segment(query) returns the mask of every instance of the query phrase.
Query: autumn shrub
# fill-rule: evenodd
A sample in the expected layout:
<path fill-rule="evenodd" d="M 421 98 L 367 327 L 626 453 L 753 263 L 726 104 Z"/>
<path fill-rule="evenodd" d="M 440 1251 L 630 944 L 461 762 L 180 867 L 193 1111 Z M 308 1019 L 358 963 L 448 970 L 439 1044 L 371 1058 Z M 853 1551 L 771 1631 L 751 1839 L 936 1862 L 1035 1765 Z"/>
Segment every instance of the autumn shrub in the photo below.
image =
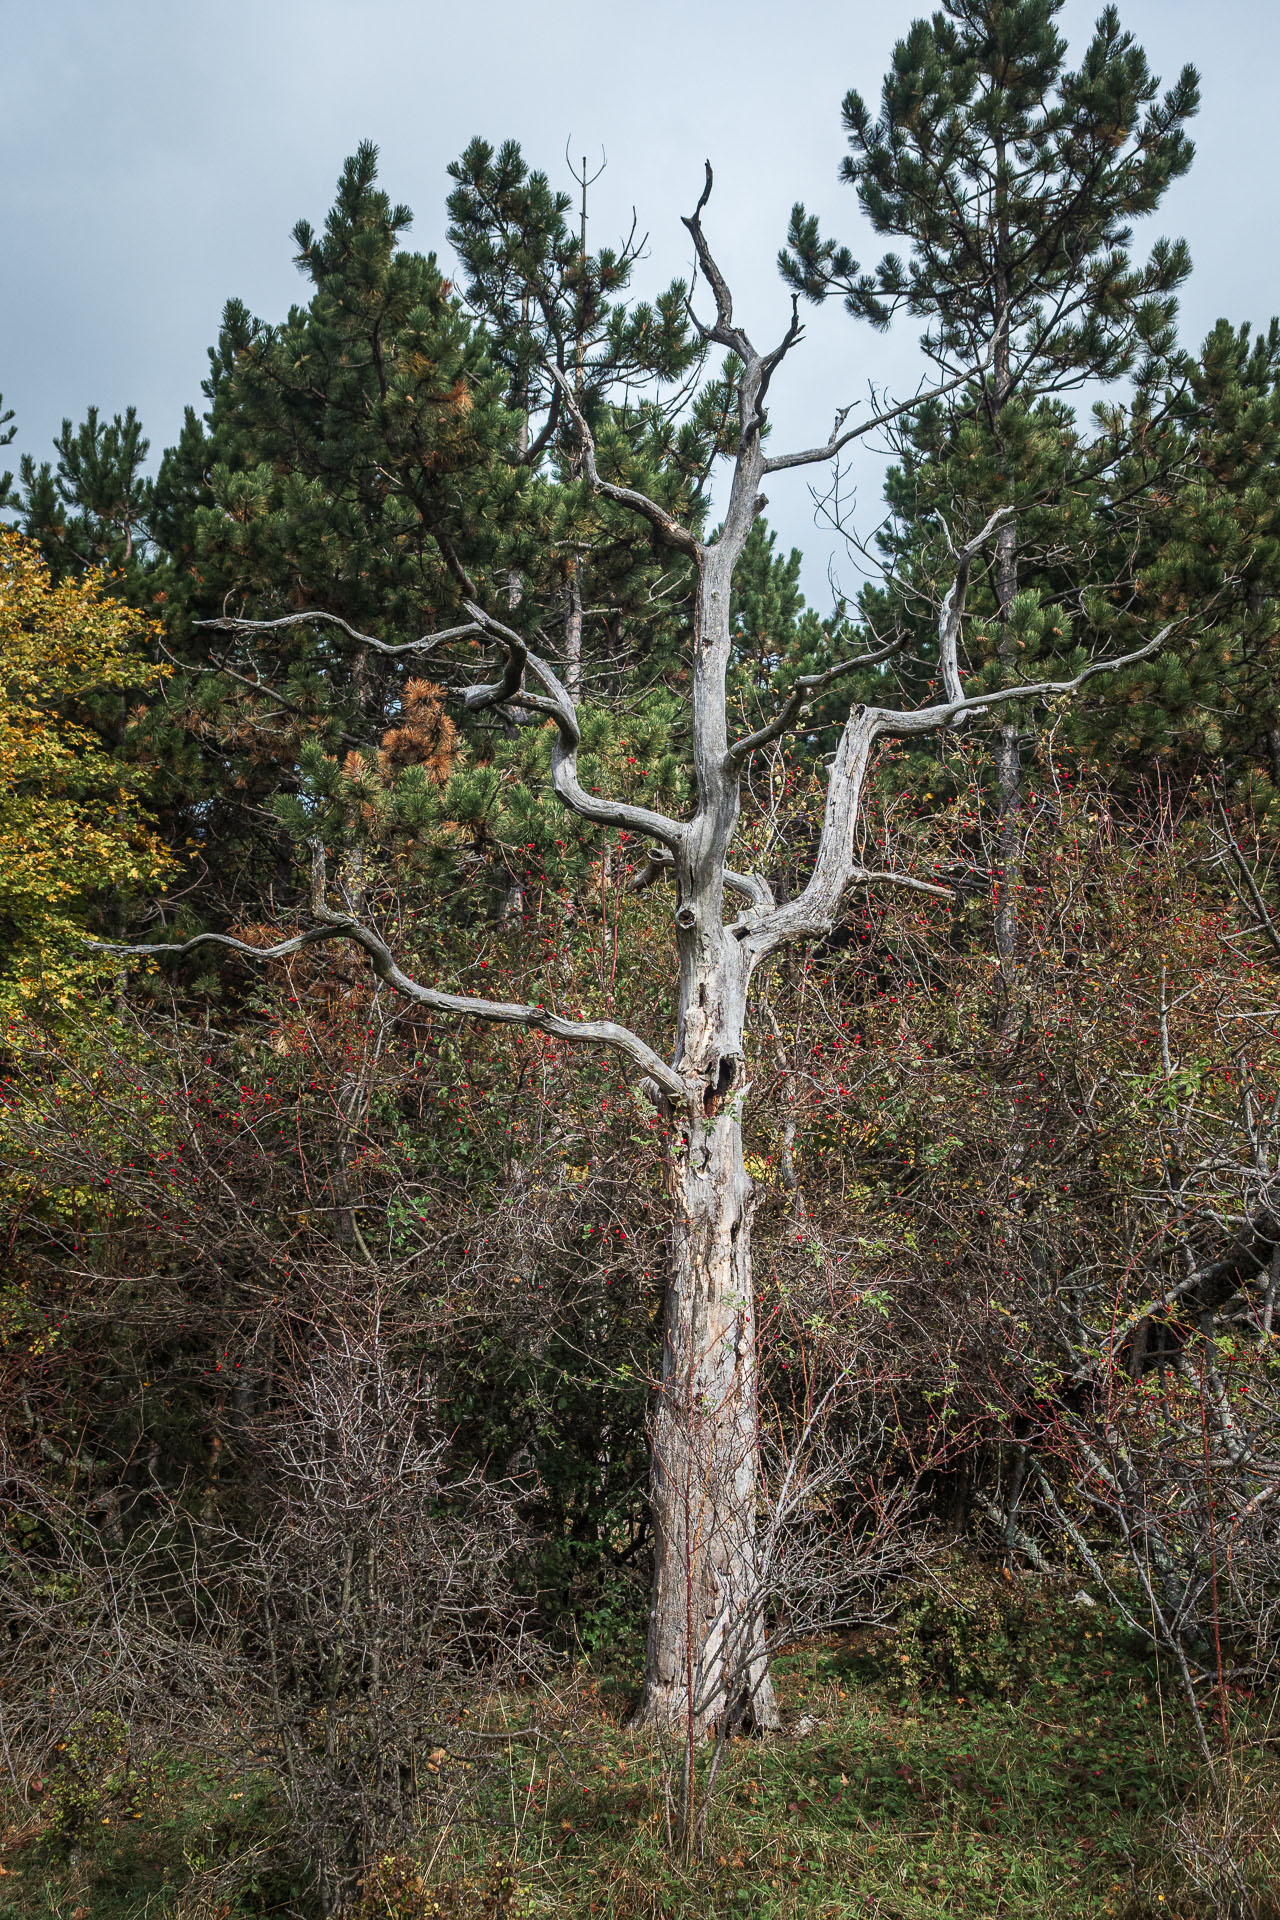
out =
<path fill-rule="evenodd" d="M 363 1876 L 359 1920 L 506 1920 L 517 1911 L 520 1889 L 517 1878 L 499 1862 L 491 1864 L 462 1879 L 425 1872 L 421 1862 L 406 1854 L 384 1854 L 371 1864 Z"/>
<path fill-rule="evenodd" d="M 121 735 L 129 698 L 162 681 L 167 670 L 153 659 L 156 625 L 112 597 L 98 573 L 55 581 L 37 544 L 8 526 L 0 528 L 0 1006 L 9 1014 L 42 998 L 67 1007 L 111 977 L 115 963 L 92 954 L 78 938 L 93 908 L 101 914 L 164 883 L 174 865 L 147 810 L 146 772 L 107 744 L 104 734 Z"/>

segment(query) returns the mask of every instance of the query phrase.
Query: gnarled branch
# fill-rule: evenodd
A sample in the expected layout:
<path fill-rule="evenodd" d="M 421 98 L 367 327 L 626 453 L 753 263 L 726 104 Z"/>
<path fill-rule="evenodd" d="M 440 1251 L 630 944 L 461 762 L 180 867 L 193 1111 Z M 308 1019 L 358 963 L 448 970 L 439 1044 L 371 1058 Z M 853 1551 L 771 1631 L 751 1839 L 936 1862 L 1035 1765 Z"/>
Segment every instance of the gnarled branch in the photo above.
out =
<path fill-rule="evenodd" d="M 947 726 L 959 725 L 997 705 L 1016 700 L 1046 699 L 1075 692 L 1089 680 L 1101 674 L 1115 672 L 1152 656 L 1181 622 L 1171 621 L 1150 641 L 1140 648 L 1119 657 L 1091 662 L 1076 675 L 1066 680 L 1029 683 L 958 698 L 911 712 L 879 711 L 882 732 L 900 737 L 915 736 Z"/>
<path fill-rule="evenodd" d="M 616 828 L 652 838 L 675 853 L 682 847 L 687 830 L 682 824 L 655 810 L 587 792 L 578 778 L 576 761 L 581 735 L 575 702 L 547 662 L 529 648 L 521 636 L 475 606 L 477 622 L 509 648 L 509 659 L 521 658 L 521 674 L 530 673 L 544 688 L 543 696 L 523 691 L 518 679 L 512 691 L 521 703 L 554 719 L 558 731 L 552 753 L 552 785 L 559 798 L 570 810 L 600 826 Z M 510 664 L 503 684 L 510 678 Z"/>
<path fill-rule="evenodd" d="M 944 528 L 949 548 L 956 562 L 956 571 L 939 616 L 939 659 L 944 691 L 949 701 L 964 701 L 964 695 L 958 664 L 958 650 L 969 576 L 973 561 L 993 532 L 1014 510 L 1008 505 L 996 509 L 978 534 L 958 549 L 954 546 L 948 529 Z"/>
<path fill-rule="evenodd" d="M 740 766 L 755 751 L 779 738 L 795 720 L 806 713 L 811 696 L 845 674 L 860 668 L 881 664 L 899 651 L 904 643 L 900 638 L 872 652 L 849 659 L 818 673 L 800 676 L 777 715 L 757 731 L 734 742 L 728 751 L 731 765 Z"/>
<path fill-rule="evenodd" d="M 627 1056 L 674 1101 L 684 1102 L 688 1094 L 679 1076 L 650 1046 L 628 1028 L 614 1021 L 571 1020 L 542 1007 L 451 993 L 422 985 L 400 969 L 389 946 L 370 928 L 351 918 L 322 909 L 324 924 L 269 947 L 258 947 L 229 935 L 206 931 L 184 942 L 136 944 L 89 942 L 96 949 L 140 958 L 177 959 L 207 946 L 232 951 L 260 963 L 280 959 L 322 942 L 345 938 L 365 950 L 375 974 L 402 996 L 431 1011 L 544 1032 L 571 1043 L 609 1046 Z"/>
<path fill-rule="evenodd" d="M 710 199 L 714 178 L 711 163 L 706 160 L 703 190 L 691 216 L 681 217 L 693 240 L 699 267 L 707 281 L 716 304 L 716 321 L 710 328 L 696 322 L 703 337 L 725 347 L 747 363 L 756 357 L 748 336 L 734 323 L 732 296 L 726 280 L 708 245 L 701 221 L 701 215 Z"/>
<path fill-rule="evenodd" d="M 226 615 L 194 622 L 195 627 L 237 633 L 262 633 L 308 624 L 325 624 L 335 626 L 358 643 L 389 657 L 432 651 L 448 641 L 469 636 L 480 630 L 475 620 L 408 642 L 393 644 L 361 631 L 339 616 L 325 611 L 312 610 L 261 621 Z"/>

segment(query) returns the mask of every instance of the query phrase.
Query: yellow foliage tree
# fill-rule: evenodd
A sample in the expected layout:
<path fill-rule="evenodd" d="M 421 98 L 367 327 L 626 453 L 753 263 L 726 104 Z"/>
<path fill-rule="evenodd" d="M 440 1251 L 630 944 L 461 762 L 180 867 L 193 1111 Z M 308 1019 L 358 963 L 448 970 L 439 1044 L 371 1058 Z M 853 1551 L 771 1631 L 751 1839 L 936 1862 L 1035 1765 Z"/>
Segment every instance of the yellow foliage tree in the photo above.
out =
<path fill-rule="evenodd" d="M 37 546 L 11 529 L 0 529 L 0 1002 L 13 1007 L 46 992 L 65 1004 L 100 965 L 80 940 L 85 912 L 107 890 L 147 893 L 163 880 L 171 862 L 140 799 L 138 776 L 110 753 L 95 732 L 73 714 L 99 691 L 143 689 L 166 671 L 144 658 L 143 645 L 157 633 L 155 622 L 109 597 L 97 573 L 55 584 Z"/>

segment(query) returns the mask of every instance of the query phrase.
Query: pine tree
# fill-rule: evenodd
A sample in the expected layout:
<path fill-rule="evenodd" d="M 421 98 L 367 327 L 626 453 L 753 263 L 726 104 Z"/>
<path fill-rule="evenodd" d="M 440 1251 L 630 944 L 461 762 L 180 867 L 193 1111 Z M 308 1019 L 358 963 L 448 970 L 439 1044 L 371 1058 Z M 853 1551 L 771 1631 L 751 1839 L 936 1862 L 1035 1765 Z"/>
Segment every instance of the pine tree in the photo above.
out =
<path fill-rule="evenodd" d="M 1128 549 L 1138 589 L 1148 609 L 1183 616 L 1184 628 L 1163 657 L 1113 687 L 1092 712 L 1074 716 L 1069 730 L 1079 747 L 1105 756 L 1121 781 L 1140 783 L 1152 767 L 1183 790 L 1208 769 L 1227 793 L 1275 820 L 1280 813 L 1280 665 L 1273 610 L 1280 587 L 1280 322 L 1258 331 L 1219 320 L 1169 396 L 1140 395 L 1129 413 L 1116 412 L 1111 429 L 1123 451 L 1106 485 L 1108 547 L 1098 548 L 1099 574 L 1114 566 L 1114 548 Z"/>
<path fill-rule="evenodd" d="M 144 470 L 150 445 L 132 406 L 107 422 L 92 405 L 78 429 L 65 417 L 55 443 L 57 465 L 24 455 L 20 464 L 22 491 L 18 504 L 24 532 L 39 543 L 56 578 L 96 568 L 117 574 L 116 589 L 137 594 L 149 540 L 153 485 Z"/>
<path fill-rule="evenodd" d="M 532 539 L 514 557 L 512 603 L 532 595 L 561 618 L 565 683 L 575 695 L 581 690 L 584 646 L 612 671 L 670 650 L 672 600 L 669 555 L 583 486 L 579 451 L 565 403 L 568 396 L 591 425 L 600 462 L 610 478 L 661 498 L 673 513 L 696 519 L 717 422 L 704 396 L 697 417 L 677 423 L 686 396 L 679 385 L 700 367 L 704 349 L 688 319 L 688 287 L 676 280 L 653 302 L 625 298 L 645 243 L 634 227 L 620 247 L 588 248 L 588 182 L 584 164 L 576 219 L 572 195 L 553 188 L 545 171 L 530 169 L 518 144 L 475 139 L 450 167 L 449 237 L 465 270 L 467 302 L 484 322 L 495 360 L 507 372 L 509 404 L 519 419 L 517 458 L 542 482 L 530 493 Z"/>
<path fill-rule="evenodd" d="M 1133 375 L 1142 386 L 1158 384 L 1174 351 L 1175 292 L 1191 267 L 1185 244 L 1158 240 L 1144 263 L 1134 259 L 1132 221 L 1151 213 L 1194 157 L 1185 125 L 1198 106 L 1198 77 L 1189 65 L 1165 95 L 1113 6 L 1104 9 L 1080 67 L 1070 70 L 1057 21 L 1063 0 L 949 0 L 927 20 L 917 20 L 895 49 L 876 118 L 856 90 L 846 96 L 842 112 L 850 149 L 840 169 L 876 232 L 906 239 L 909 255 L 886 254 L 873 274 L 862 272 L 847 247 L 821 237 L 817 220 L 797 204 L 780 264 L 788 283 L 814 301 L 841 294 L 848 312 L 883 328 L 900 309 L 927 322 L 921 347 L 945 382 L 977 360 L 981 370 L 927 420 L 931 490 L 923 499 L 909 499 L 900 480 L 897 504 L 911 518 L 945 509 L 954 530 L 971 534 L 998 504 L 1012 508 L 997 532 L 990 584 L 999 628 L 999 655 L 1007 673 L 1022 675 L 1035 605 L 1019 610 L 1021 531 L 1029 511 L 1091 470 L 1091 447 L 1070 447 L 1070 467 L 1046 454 L 1069 428 L 1056 399 L 1087 384 Z M 996 731 L 996 757 L 1002 828 L 995 939 L 1008 978 L 1014 973 L 1022 753 L 1016 716 L 1008 715 Z M 957 458 L 940 459 L 948 437 Z"/>
<path fill-rule="evenodd" d="M 239 300 L 228 302 L 218 343 L 210 355 L 208 434 L 201 473 L 190 427 L 162 470 L 161 508 L 181 518 L 183 494 L 201 605 L 220 598 L 228 584 L 283 612 L 305 599 L 362 626 L 378 620 L 396 631 L 416 630 L 456 606 L 473 569 L 492 561 L 514 486 L 499 455 L 515 425 L 502 402 L 501 379 L 435 260 L 400 244 L 412 216 L 377 187 L 377 150 L 367 143 L 345 164 L 323 233 L 301 220 L 293 230 L 297 264 L 314 291 L 277 327 L 253 319 Z M 352 689 L 356 705 L 368 704 L 370 689 Z"/>
<path fill-rule="evenodd" d="M 582 181 L 578 220 L 570 220 L 574 202 L 568 192 L 553 190 L 546 173 L 529 168 L 517 143 L 508 140 L 497 151 L 478 138 L 448 170 L 456 186 L 448 201 L 449 237 L 467 273 L 467 300 L 489 322 L 496 360 L 507 370 L 511 405 L 523 416 L 521 458 L 535 466 L 565 421 L 564 391 L 547 367 L 566 377 L 578 406 L 593 420 L 618 390 L 679 379 L 699 360 L 699 344 L 688 319 L 686 284 L 677 280 L 655 301 L 627 305 L 623 299 L 645 244 L 634 228 L 622 246 L 588 250 L 587 181 Z"/>
<path fill-rule="evenodd" d="M 11 445 L 16 436 L 16 427 L 12 424 L 15 418 L 13 410 L 4 408 L 3 394 L 0 394 L 0 447 Z M 0 511 L 19 503 L 12 491 L 13 471 L 4 471 L 0 476 Z"/>
<path fill-rule="evenodd" d="M 179 441 L 164 455 L 150 508 L 161 559 L 151 590 L 164 596 L 173 646 L 190 667 L 187 733 L 205 761 L 200 773 L 184 762 L 201 814 L 199 834 L 244 849 L 221 863 L 221 879 L 255 898 L 266 884 L 291 895 L 292 850 L 264 807 L 265 798 L 298 774 L 301 751 L 310 742 L 324 757 L 359 752 L 374 764 L 385 732 L 400 724 L 405 676 L 393 646 L 461 615 L 461 602 L 503 560 L 524 479 L 506 455 L 515 438 L 515 418 L 504 405 L 503 377 L 435 259 L 402 244 L 412 216 L 377 186 L 377 149 L 366 143 L 346 162 L 322 232 L 300 221 L 292 235 L 311 296 L 276 326 L 254 319 L 240 300 L 228 301 L 205 387 L 204 420 L 189 409 Z M 235 612 L 282 622 L 267 639 L 208 633 L 199 621 Z M 292 624 L 289 617 L 302 605 L 331 616 L 327 624 Z"/>

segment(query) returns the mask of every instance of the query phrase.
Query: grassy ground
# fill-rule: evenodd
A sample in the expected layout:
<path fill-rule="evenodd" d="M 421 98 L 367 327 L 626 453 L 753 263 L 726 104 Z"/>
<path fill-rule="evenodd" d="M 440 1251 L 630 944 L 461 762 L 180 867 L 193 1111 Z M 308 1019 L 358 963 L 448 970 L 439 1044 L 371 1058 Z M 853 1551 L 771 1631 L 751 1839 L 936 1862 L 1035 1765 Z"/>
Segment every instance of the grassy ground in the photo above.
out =
<path fill-rule="evenodd" d="M 557 1693 L 497 1702 L 508 1721 L 535 1718 L 552 1736 L 477 1788 L 469 1815 L 424 1835 L 421 1855 L 378 1862 L 366 1880 L 364 1914 L 388 1920 L 526 1920 L 709 1920 L 712 1915 L 792 1920 L 881 1915 L 886 1920 L 1073 1920 L 1226 1913 L 1218 1897 L 1192 1888 L 1176 1857 L 1169 1817 L 1195 1801 L 1197 1776 L 1183 1711 L 1145 1655 L 1099 1612 L 1039 1598 L 1029 1611 L 971 1602 L 952 1607 L 929 1597 L 893 1632 L 808 1646 L 780 1662 L 780 1689 L 791 1733 L 730 1748 L 708 1809 L 703 1855 L 685 1862 L 668 1843 L 674 1758 L 624 1730 L 630 1695 L 621 1678 L 581 1674 Z M 280 1860 L 271 1783 L 178 1761 L 132 1786 L 119 1783 L 69 1820 L 38 1812 L 11 1834 L 0 1885 L 0 1913 L 24 1920 L 209 1920 L 307 1911 Z M 1255 1706 L 1242 1720 L 1249 1806 L 1234 1815 L 1261 1916 L 1279 1914 L 1280 1858 L 1265 1830 L 1280 1797 L 1279 1768 Z M 1202 1832 L 1222 1826 L 1221 1813 L 1201 1819 Z"/>

